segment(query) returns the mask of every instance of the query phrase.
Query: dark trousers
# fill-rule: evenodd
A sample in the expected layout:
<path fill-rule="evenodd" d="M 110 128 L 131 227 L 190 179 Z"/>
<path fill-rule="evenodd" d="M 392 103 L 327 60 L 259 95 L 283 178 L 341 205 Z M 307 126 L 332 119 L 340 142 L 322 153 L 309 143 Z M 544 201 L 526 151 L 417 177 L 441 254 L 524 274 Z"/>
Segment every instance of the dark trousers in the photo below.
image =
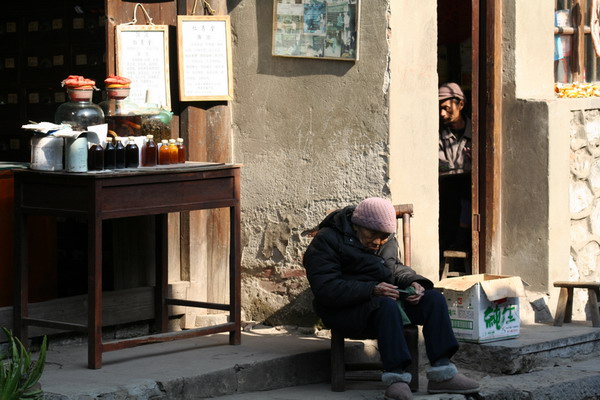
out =
<path fill-rule="evenodd" d="M 432 289 L 426 291 L 418 304 L 413 306 L 405 302 L 404 309 L 413 324 L 422 325 L 427 357 L 432 364 L 441 358 L 450 358 L 458 349 L 458 343 L 454 335 L 448 313 L 447 303 L 443 295 L 437 291 Z M 396 301 L 385 297 L 380 297 L 380 307 L 369 315 L 368 330 L 370 334 L 377 338 L 379 350 L 383 366 L 385 371 L 403 370 L 412 360 L 404 337 L 402 316 Z"/>

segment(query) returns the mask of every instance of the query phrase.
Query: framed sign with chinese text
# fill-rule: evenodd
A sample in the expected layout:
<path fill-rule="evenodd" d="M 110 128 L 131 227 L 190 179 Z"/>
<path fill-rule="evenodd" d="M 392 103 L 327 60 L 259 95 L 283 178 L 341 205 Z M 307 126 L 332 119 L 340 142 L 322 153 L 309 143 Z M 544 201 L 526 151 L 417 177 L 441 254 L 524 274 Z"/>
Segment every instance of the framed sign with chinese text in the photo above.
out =
<path fill-rule="evenodd" d="M 146 103 L 146 96 L 149 90 L 154 103 L 158 101 L 163 108 L 171 111 L 169 69 L 168 32 L 168 25 L 130 25 L 125 24 L 116 26 L 116 67 L 117 75 L 132 79 L 129 100 L 137 104 Z"/>
<path fill-rule="evenodd" d="M 354 61 L 358 60 L 359 40 L 360 0 L 274 0 L 272 50 L 273 56 L 313 58 Z"/>
<path fill-rule="evenodd" d="M 178 38 L 179 92 L 181 101 L 222 100 L 233 100 L 233 93 L 231 35 L 230 21 L 229 16 L 187 16 L 179 15 L 177 28 Z"/>

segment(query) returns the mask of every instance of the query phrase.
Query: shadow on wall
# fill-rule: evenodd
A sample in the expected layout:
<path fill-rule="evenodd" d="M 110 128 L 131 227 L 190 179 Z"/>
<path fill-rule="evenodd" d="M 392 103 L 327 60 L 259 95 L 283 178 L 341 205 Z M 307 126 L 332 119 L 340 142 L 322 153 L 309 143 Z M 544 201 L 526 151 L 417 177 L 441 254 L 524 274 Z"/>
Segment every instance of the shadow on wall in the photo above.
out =
<path fill-rule="evenodd" d="M 318 316 L 314 313 L 312 305 L 313 295 L 309 287 L 299 294 L 299 295 L 284 306 L 276 311 L 265 319 L 265 323 L 272 326 L 285 325 L 296 325 L 302 327 L 312 327 L 321 324 Z"/>

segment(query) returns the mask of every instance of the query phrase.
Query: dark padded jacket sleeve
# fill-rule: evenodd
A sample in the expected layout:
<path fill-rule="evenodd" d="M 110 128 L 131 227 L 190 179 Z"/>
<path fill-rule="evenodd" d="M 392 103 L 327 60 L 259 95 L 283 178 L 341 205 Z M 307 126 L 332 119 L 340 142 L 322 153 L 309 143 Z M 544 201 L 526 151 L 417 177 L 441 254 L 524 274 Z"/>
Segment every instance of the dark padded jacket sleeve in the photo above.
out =
<path fill-rule="evenodd" d="M 392 272 L 394 284 L 400 288 L 403 289 L 411 285 L 411 283 L 416 281 L 426 289 L 431 289 L 434 285 L 430 280 L 418 274 L 411 268 L 402 264 L 399 259 L 399 246 L 396 238 L 395 237 L 384 245 L 381 250 L 380 255 L 384 258 L 385 264 Z"/>
<path fill-rule="evenodd" d="M 344 307 L 362 303 L 371 299 L 374 286 L 378 283 L 371 280 L 364 281 L 344 278 L 342 270 L 342 256 L 339 250 L 343 245 L 342 236 L 337 234 L 331 228 L 324 228 L 314 237 L 305 254 L 303 262 L 307 272 L 307 277 L 316 300 L 320 303 L 332 307 Z"/>

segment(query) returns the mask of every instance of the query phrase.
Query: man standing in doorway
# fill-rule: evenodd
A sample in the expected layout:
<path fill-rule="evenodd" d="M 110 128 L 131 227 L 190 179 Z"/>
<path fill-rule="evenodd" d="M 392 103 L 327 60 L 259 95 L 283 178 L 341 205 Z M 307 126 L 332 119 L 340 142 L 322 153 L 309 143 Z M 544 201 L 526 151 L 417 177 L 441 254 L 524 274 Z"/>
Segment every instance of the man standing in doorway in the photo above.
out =
<path fill-rule="evenodd" d="M 471 120 L 464 114 L 465 102 L 465 96 L 460 86 L 455 83 L 445 83 L 439 86 L 439 117 L 440 121 L 439 140 L 440 203 L 440 235 L 441 251 L 448 250 L 456 250 L 471 251 L 471 181 L 470 177 L 472 157 L 471 149 L 472 141 Z"/>

